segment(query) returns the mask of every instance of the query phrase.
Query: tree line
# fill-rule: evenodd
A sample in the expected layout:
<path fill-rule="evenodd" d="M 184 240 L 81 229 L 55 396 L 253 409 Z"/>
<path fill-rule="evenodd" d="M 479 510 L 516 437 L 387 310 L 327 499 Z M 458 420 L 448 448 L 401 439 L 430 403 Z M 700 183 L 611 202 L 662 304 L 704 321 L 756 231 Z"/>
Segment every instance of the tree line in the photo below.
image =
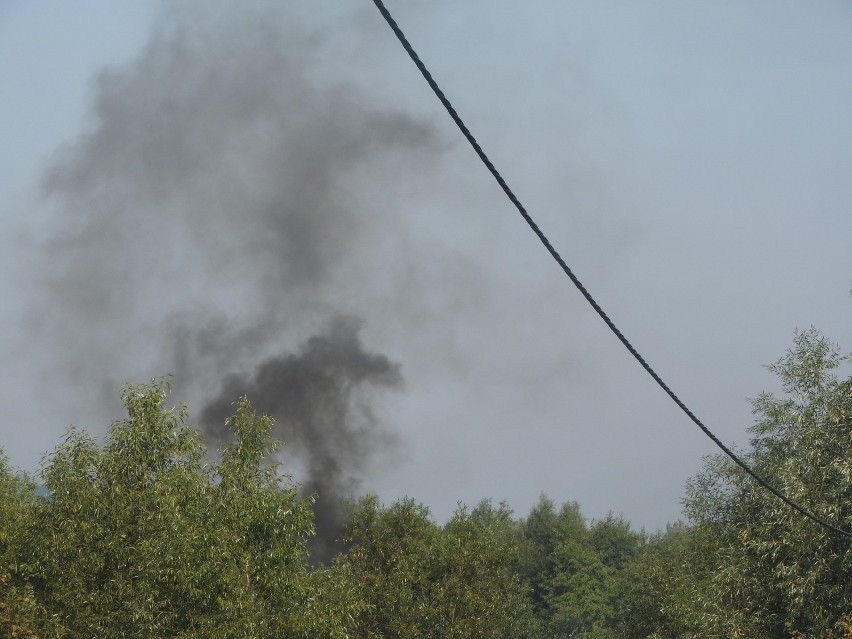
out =
<path fill-rule="evenodd" d="M 371 495 L 349 503 L 343 550 L 325 565 L 311 562 L 308 543 L 314 533 L 312 502 L 275 463 L 271 418 L 256 413 L 244 397 L 227 421 L 233 440 L 210 456 L 198 431 L 188 425 L 186 408 L 168 406 L 168 381 L 126 387 L 122 395 L 128 418 L 114 424 L 101 444 L 80 430 L 70 430 L 36 478 L 16 471 L 0 456 L 0 635 L 18 638 L 345 638 L 514 638 L 852 637 L 852 543 L 800 516 L 757 485 L 725 456 L 710 457 L 687 486 L 684 501 L 685 520 L 653 534 L 635 530 L 620 516 L 588 521 L 576 503 L 556 504 L 543 495 L 527 516 L 517 518 L 507 505 L 482 501 L 474 507 L 460 507 L 446 523 L 437 523 L 424 505 L 406 497 L 387 506 Z M 762 477 L 819 516 L 849 530 L 852 526 L 852 379 L 842 374 L 848 357 L 814 330 L 798 333 L 788 354 L 770 368 L 780 377 L 783 395 L 764 394 L 754 400 L 755 422 L 749 448 L 740 453 Z"/>

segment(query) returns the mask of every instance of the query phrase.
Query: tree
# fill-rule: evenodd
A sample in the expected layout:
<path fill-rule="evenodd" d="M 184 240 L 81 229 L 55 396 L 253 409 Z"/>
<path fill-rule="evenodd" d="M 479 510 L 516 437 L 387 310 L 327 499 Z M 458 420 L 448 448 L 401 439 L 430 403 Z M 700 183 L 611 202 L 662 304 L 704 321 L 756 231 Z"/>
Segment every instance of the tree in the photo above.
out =
<path fill-rule="evenodd" d="M 515 525 L 518 550 L 514 569 L 527 585 L 539 637 L 613 637 L 618 624 L 619 602 L 626 587 L 621 576 L 625 567 L 645 542 L 643 535 L 633 532 L 626 520 L 611 515 L 588 526 L 577 503 L 564 503 L 558 511 L 552 501 L 543 494 L 526 519 Z"/>
<path fill-rule="evenodd" d="M 758 485 L 727 458 L 714 457 L 689 484 L 684 508 L 701 538 L 714 549 L 716 566 L 709 577 L 709 588 L 700 596 L 705 633 L 724 636 L 773 637 L 836 637 L 852 635 L 852 546 L 850 540 L 803 517 Z M 848 531 L 852 529 L 852 379 L 836 374 L 848 357 L 813 329 L 796 334 L 793 348 L 769 369 L 779 375 L 785 395 L 778 397 L 764 392 L 753 403 L 757 418 L 747 462 L 773 486 L 820 517 Z"/>
<path fill-rule="evenodd" d="M 645 543 L 645 534 L 633 531 L 629 522 L 622 517 L 610 514 L 606 517 L 593 522 L 589 530 L 589 542 L 605 565 L 616 571 L 621 571 L 631 560 Z"/>
<path fill-rule="evenodd" d="M 487 501 L 481 503 L 472 512 L 463 506 L 459 507 L 442 529 L 437 575 L 439 586 L 437 590 L 441 607 L 449 612 L 451 623 L 445 636 L 463 638 L 521 639 L 530 636 L 534 630 L 532 610 L 527 597 L 527 589 L 512 569 L 517 547 L 510 523 L 511 512 L 505 504 L 494 510 Z"/>
<path fill-rule="evenodd" d="M 620 574 L 623 589 L 619 597 L 617 636 L 627 639 L 703 639 L 706 635 L 703 631 L 702 598 L 710 596 L 709 578 L 715 566 L 716 559 L 714 541 L 701 537 L 701 530 L 678 523 L 667 526 L 665 532 L 652 535 L 638 550 L 624 567 Z"/>
<path fill-rule="evenodd" d="M 402 639 L 431 636 L 429 631 L 438 624 L 433 603 L 430 599 L 432 551 L 437 544 L 438 528 L 431 520 L 425 507 L 409 499 L 398 501 L 385 509 L 376 497 L 370 496 L 361 500 L 354 509 L 348 528 L 347 541 L 350 546 L 345 558 L 347 568 L 363 586 L 363 597 L 370 603 L 358 619 L 359 636 L 368 637 L 398 637 Z"/>
<path fill-rule="evenodd" d="M 600 636 L 623 636 L 623 632 L 619 630 L 620 620 L 625 614 L 624 607 L 626 595 L 633 584 L 627 568 L 634 563 L 637 556 L 647 544 L 647 537 L 645 533 L 632 530 L 630 523 L 621 516 L 616 516 L 610 513 L 605 518 L 592 522 L 589 528 L 588 535 L 589 544 L 608 573 L 608 577 L 601 584 L 609 595 L 605 617 L 599 625 Z"/>
<path fill-rule="evenodd" d="M 615 602 L 618 594 L 617 569 L 615 565 L 620 561 L 619 544 L 607 529 L 609 524 L 600 524 L 594 536 L 587 526 L 577 503 L 563 505 L 558 516 L 555 542 L 548 559 L 541 583 L 544 605 L 540 615 L 553 637 L 609 637 L 617 622 L 615 618 Z M 608 565 L 607 560 L 614 564 Z"/>
<path fill-rule="evenodd" d="M 513 638 L 526 636 L 531 620 L 523 586 L 511 570 L 514 553 L 506 528 L 508 516 L 505 510 L 495 511 L 482 503 L 473 513 L 461 507 L 444 527 L 438 527 L 429 516 L 428 509 L 412 500 L 404 499 L 384 508 L 375 497 L 367 497 L 356 506 L 350 522 L 348 540 L 351 546 L 344 560 L 353 576 L 364 586 L 364 596 L 370 603 L 358 622 L 359 636 L 375 638 Z"/>
<path fill-rule="evenodd" d="M 18 553 L 18 541 L 32 525 L 33 514 L 39 500 L 35 492 L 35 485 L 28 477 L 14 473 L 9 466 L 7 459 L 0 450 L 0 635 L 24 639 L 34 639 L 39 636 L 40 622 L 45 616 L 36 599 L 31 586 L 22 573 Z"/>
<path fill-rule="evenodd" d="M 547 615 L 543 581 L 549 565 L 550 557 L 557 542 L 559 520 L 554 503 L 550 498 L 542 494 L 526 519 L 520 522 L 519 546 L 515 563 L 515 570 L 528 586 L 530 599 L 536 615 L 544 619 Z"/>
<path fill-rule="evenodd" d="M 40 633 L 59 637 L 186 637 L 343 637 L 358 607 L 355 591 L 344 575 L 330 570 L 308 571 L 305 541 L 313 532 L 311 504 L 301 499 L 289 478 L 280 474 L 267 458 L 277 445 L 270 439 L 271 419 L 255 414 L 247 400 L 240 401 L 228 423 L 236 441 L 221 451 L 219 464 L 209 466 L 199 432 L 185 425 L 186 408 L 167 408 L 168 384 L 164 379 L 140 386 L 127 386 L 123 398 L 129 418 L 113 424 L 102 447 L 82 432 L 71 430 L 42 473 L 51 497 L 31 506 L 31 516 L 19 526 L 11 556 L 41 615 Z"/>

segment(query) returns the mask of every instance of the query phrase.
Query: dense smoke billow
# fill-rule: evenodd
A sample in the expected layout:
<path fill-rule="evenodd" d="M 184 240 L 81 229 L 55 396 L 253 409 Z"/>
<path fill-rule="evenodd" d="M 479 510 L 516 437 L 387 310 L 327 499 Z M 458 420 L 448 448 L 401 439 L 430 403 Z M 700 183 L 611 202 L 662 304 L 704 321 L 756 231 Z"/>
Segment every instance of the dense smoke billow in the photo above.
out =
<path fill-rule="evenodd" d="M 252 400 L 255 409 L 274 418 L 290 452 L 296 455 L 307 468 L 303 492 L 317 494 L 315 506 L 317 536 L 312 545 L 312 556 L 319 561 L 328 560 L 338 548 L 344 521 L 340 505 L 356 491 L 374 455 L 386 453 L 394 447 L 396 439 L 393 433 L 382 428 L 372 411 L 368 399 L 369 387 L 398 388 L 402 382 L 399 366 L 383 355 L 366 352 L 358 334 L 359 322 L 353 318 L 335 317 L 325 331 L 309 338 L 297 353 L 274 356 L 262 362 L 249 375 L 231 374 L 224 379 L 219 395 L 207 403 L 200 415 L 201 423 L 212 436 L 224 438 L 223 425 L 232 411 L 235 398 L 246 396 Z"/>
<path fill-rule="evenodd" d="M 397 171 L 426 162 L 439 149 L 431 126 L 405 115 L 372 105 L 366 97 L 334 76 L 321 62 L 322 39 L 274 4 L 247 2 L 236 8 L 190 4 L 164 8 L 140 57 L 125 66 L 104 71 L 96 80 L 90 129 L 56 155 L 44 183 L 63 228 L 50 243 L 51 265 L 43 280 L 43 296 L 36 313 L 39 335 L 55 337 L 54 371 L 88 405 L 95 399 L 112 411 L 119 386 L 126 381 L 174 372 L 176 389 L 192 404 L 217 394 L 201 411 L 200 424 L 216 437 L 232 402 L 244 394 L 278 421 L 277 433 L 305 468 L 304 491 L 319 494 L 317 554 L 326 558 L 339 517 L 333 500 L 357 490 L 372 461 L 395 449 L 396 439 L 381 424 L 371 406 L 371 390 L 400 387 L 400 365 L 364 346 L 359 333 L 363 308 L 380 317 L 389 310 L 358 299 L 382 299 L 374 273 L 389 271 L 382 263 L 410 251 L 401 232 L 394 243 L 394 196 L 360 186 L 371 171 Z"/>

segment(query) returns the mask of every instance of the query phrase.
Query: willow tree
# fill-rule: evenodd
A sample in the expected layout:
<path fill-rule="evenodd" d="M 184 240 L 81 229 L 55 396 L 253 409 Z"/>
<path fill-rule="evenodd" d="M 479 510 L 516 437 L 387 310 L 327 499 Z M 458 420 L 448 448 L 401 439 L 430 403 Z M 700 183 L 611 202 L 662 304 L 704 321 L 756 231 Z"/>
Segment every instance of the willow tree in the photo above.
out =
<path fill-rule="evenodd" d="M 20 520 L 5 555 L 15 566 L 10 578 L 24 597 L 16 610 L 41 636 L 62 637 L 206 638 L 247 637 L 342 637 L 359 606 L 347 579 L 329 569 L 309 571 L 306 541 L 313 532 L 311 505 L 269 459 L 277 444 L 270 439 L 272 420 L 254 413 L 246 399 L 238 403 L 228 423 L 234 442 L 220 451 L 218 464 L 208 464 L 200 433 L 186 424 L 186 408 L 166 406 L 168 386 L 164 380 L 145 385 L 126 387 L 123 398 L 129 417 L 112 425 L 102 446 L 83 432 L 71 430 L 45 466 L 43 478 L 50 495 L 34 504 Z"/>
<path fill-rule="evenodd" d="M 506 529 L 511 522 L 505 509 L 493 509 L 482 503 L 472 512 L 462 506 L 443 527 L 433 522 L 426 507 L 406 498 L 386 507 L 374 497 L 366 497 L 357 504 L 350 519 L 348 537 L 350 548 L 341 561 L 363 588 L 363 597 L 368 605 L 357 618 L 357 635 L 370 638 L 419 639 L 514 639 L 532 636 L 532 618 L 525 587 L 512 569 L 516 550 Z"/>
<path fill-rule="evenodd" d="M 723 636 L 774 637 L 836 637 L 852 635 L 852 540 L 802 516 L 757 484 L 727 458 L 714 457 L 689 484 L 684 509 L 714 560 L 707 587 L 699 596 L 696 613 L 706 632 Z M 839 348 L 813 330 L 797 333 L 793 348 L 769 369 L 779 375 L 784 395 L 762 394 L 754 402 L 756 420 L 746 461 L 769 483 L 825 521 L 850 532 L 852 526 L 852 378 L 841 374 L 850 357 L 841 355 Z"/>

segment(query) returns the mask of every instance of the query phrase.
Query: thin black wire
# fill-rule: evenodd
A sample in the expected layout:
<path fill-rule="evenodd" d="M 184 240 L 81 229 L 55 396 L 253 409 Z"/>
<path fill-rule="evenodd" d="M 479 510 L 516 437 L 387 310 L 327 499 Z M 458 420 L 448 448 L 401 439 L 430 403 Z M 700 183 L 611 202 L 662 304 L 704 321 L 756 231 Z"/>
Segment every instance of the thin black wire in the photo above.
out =
<path fill-rule="evenodd" d="M 786 496 L 762 478 L 715 436 L 668 386 L 632 345 L 603 310 L 552 245 L 492 163 L 429 72 L 381 0 L 372 0 L 404 48 L 448 113 L 507 196 L 517 209 L 523 218 L 564 272 L 600 317 L 636 360 L 674 402 L 704 433 L 720 449 L 759 484 L 789 506 L 804 516 L 822 526 L 844 536 L 852 538 L 852 533 L 837 527 L 826 521 Z"/>

